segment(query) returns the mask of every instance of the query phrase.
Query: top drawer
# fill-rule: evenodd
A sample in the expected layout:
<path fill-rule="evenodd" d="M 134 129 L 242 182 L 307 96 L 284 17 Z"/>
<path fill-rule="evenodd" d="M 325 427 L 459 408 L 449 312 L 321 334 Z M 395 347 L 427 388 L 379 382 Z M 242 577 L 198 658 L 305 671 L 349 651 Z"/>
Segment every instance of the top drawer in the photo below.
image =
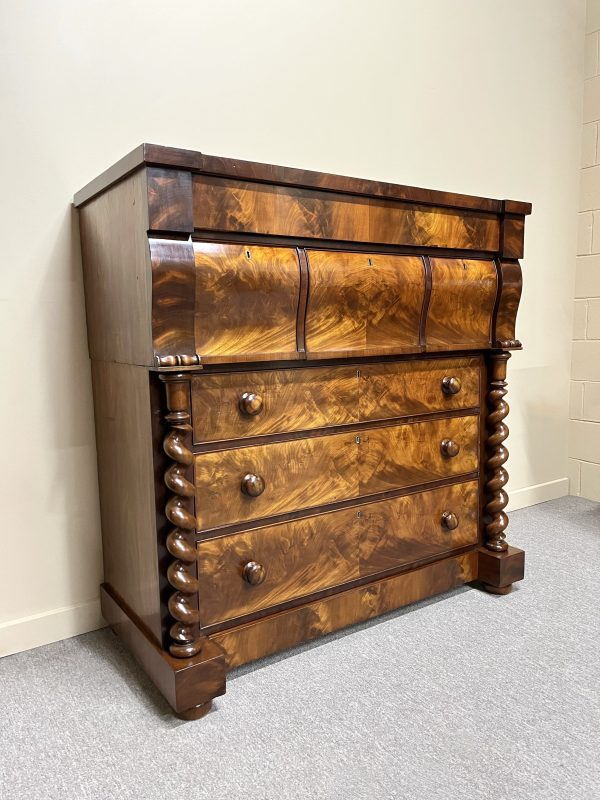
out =
<path fill-rule="evenodd" d="M 225 440 L 327 427 L 436 412 L 474 408 L 479 405 L 480 361 L 478 357 L 445 359 L 425 359 L 392 363 L 367 364 L 359 368 L 347 366 L 290 369 L 198 375 L 192 379 L 192 402 L 194 439 L 195 443 Z"/>

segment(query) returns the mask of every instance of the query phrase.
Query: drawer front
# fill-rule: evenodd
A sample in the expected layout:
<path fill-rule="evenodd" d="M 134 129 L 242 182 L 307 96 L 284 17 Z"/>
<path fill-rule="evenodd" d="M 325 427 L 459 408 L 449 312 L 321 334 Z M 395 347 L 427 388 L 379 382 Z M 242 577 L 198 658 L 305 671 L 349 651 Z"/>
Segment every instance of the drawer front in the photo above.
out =
<path fill-rule="evenodd" d="M 209 625 L 251 613 L 380 572 L 384 572 L 461 547 L 477 543 L 477 481 L 465 483 L 395 499 L 365 504 L 357 508 L 346 509 L 201 542 L 198 546 L 199 600 L 202 625 Z M 444 522 L 453 514 L 452 527 Z"/>
<path fill-rule="evenodd" d="M 480 378 L 480 360 L 476 358 L 407 361 L 396 363 L 367 365 L 360 370 L 359 400 L 360 420 L 367 421 L 448 410 L 474 408 L 479 406 Z"/>
<path fill-rule="evenodd" d="M 354 423 L 359 421 L 358 406 L 358 384 L 355 367 L 341 367 L 263 371 L 195 376 L 192 382 L 192 398 L 194 437 L 195 442 L 215 441 Z"/>
<path fill-rule="evenodd" d="M 298 359 L 296 339 L 297 312 L 300 286 L 300 269 L 296 250 L 292 248 L 196 242 L 194 246 L 196 299 L 195 330 L 196 351 L 204 362 L 233 361 L 237 359 Z"/>
<path fill-rule="evenodd" d="M 201 454 L 195 458 L 197 526 L 201 530 L 277 514 L 460 475 L 476 470 L 478 461 L 478 417 L 468 416 L 368 429 L 356 434 L 344 433 Z M 448 443 L 446 455 L 442 450 L 442 442 Z"/>
<path fill-rule="evenodd" d="M 458 348 L 488 348 L 491 343 L 491 327 L 497 289 L 497 273 L 494 261 L 467 259 L 431 258 L 432 287 L 426 326 L 426 345 L 428 350 L 446 350 Z"/>
<path fill-rule="evenodd" d="M 335 354 L 366 353 L 370 351 L 413 352 L 419 348 L 419 325 L 425 290 L 425 270 L 421 257 L 320 251 L 311 249 L 308 253 L 310 279 L 306 323 L 306 346 L 309 354 Z"/>

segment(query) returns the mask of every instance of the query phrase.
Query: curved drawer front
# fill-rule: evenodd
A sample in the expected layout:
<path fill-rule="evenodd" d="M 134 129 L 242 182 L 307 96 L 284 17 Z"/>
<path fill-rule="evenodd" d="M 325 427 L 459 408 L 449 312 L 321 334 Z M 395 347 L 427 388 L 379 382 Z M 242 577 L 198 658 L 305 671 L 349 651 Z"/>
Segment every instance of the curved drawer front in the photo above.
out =
<path fill-rule="evenodd" d="M 223 440 L 354 423 L 359 421 L 357 368 L 340 366 L 323 368 L 261 371 L 196 376 L 192 382 L 192 397 L 194 440 L 198 442 Z"/>
<path fill-rule="evenodd" d="M 290 522 L 272 525 L 246 532 L 204 541 L 198 545 L 199 597 L 203 626 L 254 612 L 374 574 L 387 571 L 458 548 L 477 543 L 477 481 L 472 481 L 413 495 L 371 503 Z M 444 522 L 451 513 L 456 527 L 449 528 Z"/>
<path fill-rule="evenodd" d="M 306 345 L 309 355 L 367 353 L 371 351 L 414 352 L 419 350 L 419 325 L 425 290 L 425 271 L 421 257 L 308 250 L 310 277 L 306 323 Z"/>
<path fill-rule="evenodd" d="M 343 433 L 200 454 L 195 459 L 197 528 L 202 530 L 419 484 L 460 475 L 476 470 L 478 461 L 478 417 L 467 416 L 367 429 L 357 434 Z"/>
<path fill-rule="evenodd" d="M 196 242 L 194 246 L 196 281 L 195 339 L 197 352 L 204 361 L 235 361 L 236 357 L 246 359 L 298 359 L 296 340 L 297 313 L 300 284 L 300 271 L 297 253 L 294 248 Z"/>

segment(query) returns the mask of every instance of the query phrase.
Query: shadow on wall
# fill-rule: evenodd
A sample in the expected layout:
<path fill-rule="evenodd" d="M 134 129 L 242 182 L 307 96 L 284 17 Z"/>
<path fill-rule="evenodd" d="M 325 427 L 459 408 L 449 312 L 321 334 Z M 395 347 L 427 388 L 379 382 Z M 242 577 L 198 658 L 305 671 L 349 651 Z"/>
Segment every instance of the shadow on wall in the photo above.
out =
<path fill-rule="evenodd" d="M 56 542 L 56 562 L 53 567 L 61 587 L 59 595 L 75 604 L 97 599 L 102 573 L 100 523 L 90 362 L 88 355 L 78 214 L 70 204 L 53 229 L 55 237 L 51 250 L 42 242 L 41 263 L 47 263 L 47 270 L 34 307 L 41 317 L 37 324 L 42 333 L 43 367 L 39 379 L 39 391 L 47 426 L 46 437 L 50 450 L 44 457 L 53 460 L 44 491 L 44 506 L 55 527 L 51 532 Z"/>

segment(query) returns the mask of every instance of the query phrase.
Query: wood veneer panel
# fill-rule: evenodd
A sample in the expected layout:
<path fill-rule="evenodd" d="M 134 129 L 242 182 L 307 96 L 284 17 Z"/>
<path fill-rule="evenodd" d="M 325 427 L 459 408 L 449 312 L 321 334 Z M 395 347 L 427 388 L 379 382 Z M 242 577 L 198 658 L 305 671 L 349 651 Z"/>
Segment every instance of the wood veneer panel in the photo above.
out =
<path fill-rule="evenodd" d="M 148 370 L 142 367 L 98 361 L 91 361 L 94 398 L 105 582 L 120 596 L 142 621 L 159 644 L 162 640 L 160 610 L 158 562 L 149 379 Z"/>
<path fill-rule="evenodd" d="M 194 246 L 196 273 L 196 305 L 195 328 L 196 351 L 203 361 L 224 361 L 236 356 L 250 357 L 254 360 L 294 359 L 299 357 L 296 345 L 296 329 L 300 284 L 300 271 L 296 249 L 292 248 L 197 242 Z"/>
<path fill-rule="evenodd" d="M 478 416 L 466 416 L 370 429 L 361 434 L 360 481 L 360 494 L 366 495 L 440 479 L 459 476 L 477 469 L 478 461 L 479 433 Z M 442 455 L 441 444 L 442 440 L 452 440 L 461 448 L 455 458 Z"/>
<path fill-rule="evenodd" d="M 154 354 L 160 357 L 195 354 L 194 308 L 196 271 L 193 246 L 188 242 L 151 238 L 149 242 L 152 271 L 152 317 Z"/>
<path fill-rule="evenodd" d="M 212 634 L 209 638 L 219 644 L 227 652 L 229 669 L 334 631 L 355 623 L 367 620 L 422 599 L 470 582 L 477 578 L 478 560 L 477 550 L 463 555 L 451 557 L 410 572 L 376 581 L 350 590 L 248 623 L 232 629 Z"/>
<path fill-rule="evenodd" d="M 483 260 L 440 258 L 431 258 L 432 289 L 427 318 L 426 331 L 426 345 L 428 350 L 444 349 L 487 348 L 491 343 L 491 326 L 497 290 L 497 274 L 494 262 Z"/>
<path fill-rule="evenodd" d="M 343 433 L 234 449 L 208 452 L 197 455 L 195 460 L 197 524 L 201 530 L 408 486 L 465 474 L 478 468 L 478 417 L 468 416 L 389 426 L 364 430 L 359 434 Z M 241 484 L 246 475 L 259 476 L 265 484 L 264 492 L 256 497 L 242 493 Z M 444 439 L 455 440 L 461 450 L 454 458 L 443 455 L 440 445 Z"/>
<path fill-rule="evenodd" d="M 481 362 L 479 358 L 406 361 L 402 362 L 369 364 L 360 367 L 359 391 L 360 421 L 374 420 L 439 411 L 476 408 L 479 404 Z M 446 377 L 456 377 L 461 383 L 460 390 L 455 394 L 445 394 L 442 388 L 442 380 Z"/>
<path fill-rule="evenodd" d="M 199 175 L 193 175 L 194 227 L 199 230 L 207 230 L 354 241 L 487 251 L 498 251 L 500 227 L 499 217 L 481 212 L 447 209 L 317 190 Z"/>
<path fill-rule="evenodd" d="M 259 371 L 200 375 L 192 379 L 192 400 L 194 435 L 194 442 L 213 441 L 355 423 L 359 421 L 357 371 L 355 367 L 339 366 L 307 369 Z M 244 413 L 239 403 L 245 393 L 253 393 L 262 406 L 256 414 Z"/>
<path fill-rule="evenodd" d="M 522 272 L 518 261 L 501 261 L 497 262 L 501 281 L 501 291 L 496 316 L 495 325 L 494 342 L 501 346 L 509 347 L 518 344 L 516 337 L 516 319 L 522 291 Z"/>
<path fill-rule="evenodd" d="M 145 172 L 138 171 L 83 207 L 79 213 L 87 320 L 89 353 L 92 359 L 149 365 L 153 364 L 152 331 L 152 293 L 147 232 L 148 218 Z"/>
<path fill-rule="evenodd" d="M 384 348 L 392 352 L 415 351 L 419 346 L 419 323 L 425 290 L 425 272 L 422 259 L 415 256 L 396 256 L 330 251 L 308 250 L 310 277 L 306 325 L 306 344 L 308 354 L 365 351 Z"/>

